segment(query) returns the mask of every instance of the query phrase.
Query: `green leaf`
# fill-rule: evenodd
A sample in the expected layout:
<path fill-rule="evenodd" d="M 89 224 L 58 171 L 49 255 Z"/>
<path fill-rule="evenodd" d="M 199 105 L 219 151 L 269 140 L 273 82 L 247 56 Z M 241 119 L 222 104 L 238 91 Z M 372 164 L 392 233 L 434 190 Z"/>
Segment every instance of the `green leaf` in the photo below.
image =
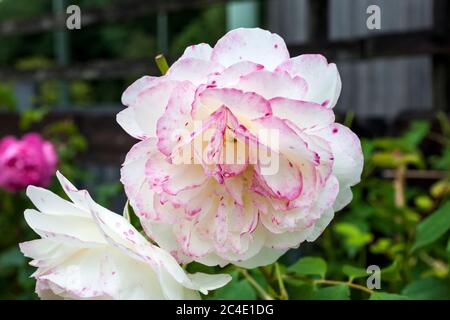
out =
<path fill-rule="evenodd" d="M 349 265 L 344 265 L 341 271 L 351 279 L 363 278 L 368 276 L 369 275 L 366 270 L 366 269 Z"/>
<path fill-rule="evenodd" d="M 336 286 L 332 286 L 324 288 L 318 289 L 314 294 L 312 298 L 314 300 L 349 300 L 350 298 L 350 291 L 348 286 L 344 285 L 334 285 Z"/>
<path fill-rule="evenodd" d="M 370 300 L 408 300 L 408 297 L 401 295 L 384 292 L 373 292 L 370 297 Z"/>
<path fill-rule="evenodd" d="M 448 201 L 423 221 L 417 226 L 416 235 L 416 240 L 413 246 L 412 250 L 414 251 L 427 245 L 437 240 L 447 232 L 450 228 L 450 201 Z"/>
<path fill-rule="evenodd" d="M 430 123 L 426 121 L 422 121 L 418 120 L 420 121 L 413 121 L 410 125 L 410 127 L 407 132 L 403 135 L 402 139 L 410 145 L 416 147 L 421 143 L 430 130 Z"/>
<path fill-rule="evenodd" d="M 222 288 L 217 290 L 215 293 L 215 297 L 218 299 L 231 300 L 256 300 L 257 296 L 255 291 L 251 285 L 245 280 L 239 281 L 233 281 L 229 284 Z"/>
<path fill-rule="evenodd" d="M 446 300 L 450 299 L 450 284 L 447 280 L 443 280 L 435 278 L 423 278 L 415 281 L 407 285 L 402 291 L 402 295 L 408 296 L 410 299 L 419 300 Z"/>
<path fill-rule="evenodd" d="M 400 272 L 400 264 L 396 259 L 392 264 L 386 267 L 381 269 L 381 273 L 382 277 L 383 280 L 394 281 L 398 281 L 401 279 Z"/>
<path fill-rule="evenodd" d="M 294 285 L 291 282 L 288 291 L 290 299 L 297 300 L 311 300 L 314 294 L 314 285 L 310 283 L 304 282 L 300 282 Z"/>
<path fill-rule="evenodd" d="M 344 236 L 348 245 L 359 246 L 363 246 L 372 241 L 373 235 L 369 233 L 362 231 L 357 225 L 350 223 L 344 222 L 335 224 L 335 231 L 340 234 Z"/>
<path fill-rule="evenodd" d="M 315 257 L 304 257 L 288 268 L 288 272 L 295 273 L 301 275 L 317 275 L 324 279 L 327 269 L 327 265 L 325 261 L 321 258 Z"/>

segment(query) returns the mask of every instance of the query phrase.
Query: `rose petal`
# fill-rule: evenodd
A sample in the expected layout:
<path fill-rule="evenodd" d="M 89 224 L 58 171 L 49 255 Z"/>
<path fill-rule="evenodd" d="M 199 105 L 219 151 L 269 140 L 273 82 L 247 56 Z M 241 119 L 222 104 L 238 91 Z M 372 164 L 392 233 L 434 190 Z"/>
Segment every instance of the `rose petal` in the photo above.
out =
<path fill-rule="evenodd" d="M 283 40 L 280 36 L 258 28 L 250 29 L 239 28 L 229 32 L 217 42 L 213 50 L 211 60 L 215 61 L 226 67 L 230 66 L 241 61 L 249 61 L 263 65 L 269 70 L 273 70 L 281 63 L 289 59 L 289 53 Z"/>
<path fill-rule="evenodd" d="M 299 76 L 307 81 L 308 86 L 308 90 L 304 100 L 314 102 L 329 108 L 333 108 L 337 102 L 340 94 L 342 85 L 340 77 L 335 64 L 327 62 L 326 58 L 321 55 L 315 54 L 308 54 L 298 56 L 280 64 L 276 69 L 276 71 L 286 71 L 290 73 L 292 77 Z"/>

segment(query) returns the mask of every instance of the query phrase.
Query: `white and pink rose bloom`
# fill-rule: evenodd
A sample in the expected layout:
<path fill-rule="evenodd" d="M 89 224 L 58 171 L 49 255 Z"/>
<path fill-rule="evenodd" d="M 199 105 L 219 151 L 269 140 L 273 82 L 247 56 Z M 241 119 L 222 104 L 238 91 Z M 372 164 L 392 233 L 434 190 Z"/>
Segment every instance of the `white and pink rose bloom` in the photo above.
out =
<path fill-rule="evenodd" d="M 20 140 L 10 136 L 0 139 L 0 188 L 10 192 L 17 192 L 22 190 L 31 185 L 46 187 L 50 184 L 51 178 L 55 175 L 58 160 L 58 156 L 54 146 L 51 142 L 44 140 L 38 133 L 30 133 L 23 136 Z"/>
<path fill-rule="evenodd" d="M 87 191 L 77 189 L 59 173 L 58 178 L 70 201 L 66 201 L 47 190 L 31 186 L 26 192 L 38 210 L 25 211 L 25 220 L 42 238 L 21 244 L 22 253 L 34 260 L 30 263 L 38 269 L 32 276 L 37 279 L 36 290 L 40 298 L 91 299 L 194 299 L 226 284 L 230 279 L 230 275 L 187 274 L 179 264 L 195 261 L 211 266 L 233 264 L 248 268 L 271 264 L 290 248 L 295 248 L 305 241 L 314 241 L 332 220 L 335 212 L 347 205 L 352 199 L 351 187 L 359 182 L 363 164 L 363 158 L 359 139 L 350 129 L 336 123 L 333 109 L 341 92 L 341 82 L 336 66 L 319 55 L 303 55 L 291 58 L 284 42 L 278 35 L 259 29 L 238 29 L 227 33 L 212 49 L 207 43 L 189 47 L 162 77 L 142 76 L 123 93 L 122 102 L 128 107 L 117 115 L 118 122 L 130 135 L 140 140 L 127 155 L 121 171 L 121 179 L 130 203 L 141 222 L 143 234 L 134 228 L 126 217 L 115 214 L 94 202 Z M 14 154 L 32 152 L 24 147 L 11 148 L 17 141 L 9 139 L 0 143 L 0 166 L 14 164 Z M 37 159 L 46 159 L 50 153 L 42 148 Z M 10 166 L 18 170 L 26 166 L 21 163 Z M 46 180 L 35 179 L 32 184 L 45 184 Z M 43 172 L 51 171 L 53 160 Z M 7 181 L 0 171 L 0 182 Z"/>
<path fill-rule="evenodd" d="M 205 294 L 209 291 L 222 286 L 232 279 L 229 275 L 187 274 L 169 253 L 151 243 L 131 225 L 127 219 L 106 209 L 94 202 L 86 190 L 78 190 L 64 177 L 58 173 L 58 179 L 70 201 L 65 200 L 43 188 L 31 186 L 27 188 L 27 194 L 38 210 L 25 210 L 25 218 L 28 224 L 41 238 L 20 244 L 21 251 L 28 257 L 32 258 L 31 265 L 38 268 L 33 276 L 36 280 L 36 292 L 41 299 L 200 299 L 199 291 Z"/>
<path fill-rule="evenodd" d="M 127 155 L 121 173 L 121 179 L 128 197 L 148 236 L 173 255 L 180 262 L 196 261 L 208 265 L 225 265 L 229 263 L 251 268 L 272 263 L 290 248 L 295 248 L 305 241 L 314 241 L 331 221 L 335 213 L 348 204 L 352 198 L 351 187 L 359 182 L 363 164 L 363 157 L 359 139 L 350 129 L 336 123 L 333 109 L 341 92 L 341 81 L 335 64 L 330 64 L 322 55 L 303 55 L 291 58 L 284 42 L 278 35 L 259 29 L 237 29 L 228 33 L 212 48 L 206 44 L 190 46 L 162 77 L 144 76 L 134 83 L 123 93 L 122 102 L 128 107 L 118 114 L 117 121 L 130 135 L 140 140 Z"/>

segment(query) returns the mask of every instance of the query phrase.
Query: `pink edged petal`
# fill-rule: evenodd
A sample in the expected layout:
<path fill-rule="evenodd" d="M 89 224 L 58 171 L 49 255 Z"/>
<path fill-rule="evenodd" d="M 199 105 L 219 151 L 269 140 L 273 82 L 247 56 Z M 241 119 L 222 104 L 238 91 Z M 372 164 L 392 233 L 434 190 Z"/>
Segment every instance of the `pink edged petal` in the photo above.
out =
<path fill-rule="evenodd" d="M 240 90 L 227 88 L 217 89 L 219 88 L 210 88 L 200 92 L 193 106 L 193 115 L 194 119 L 204 119 L 219 108 L 223 106 L 227 107 L 235 116 L 242 116 L 249 119 L 253 119 L 267 115 L 272 114 L 269 102 L 258 94 L 252 93 L 245 93 Z"/>
<path fill-rule="evenodd" d="M 336 200 L 333 206 L 333 211 L 337 212 L 341 210 L 345 207 L 352 201 L 353 197 L 353 195 L 350 187 L 344 185 L 340 187 L 339 192 L 336 198 Z"/>
<path fill-rule="evenodd" d="M 193 84 L 197 86 L 206 83 L 209 75 L 218 72 L 220 72 L 224 69 L 221 65 L 215 62 L 208 61 L 195 58 L 183 58 L 174 63 L 170 68 L 167 73 L 167 78 L 170 79 L 180 81 L 189 81 Z"/>
<path fill-rule="evenodd" d="M 261 169 L 262 165 L 256 165 L 255 169 L 260 178 L 264 182 L 264 186 L 270 190 L 270 192 L 274 197 L 289 200 L 294 200 L 299 196 L 302 190 L 302 178 L 300 170 L 281 155 L 278 158 L 278 163 L 271 163 L 270 165 L 273 170 L 269 170 L 270 172 L 266 173 Z"/>
<path fill-rule="evenodd" d="M 317 219 L 322 216 L 323 212 L 327 209 L 332 208 L 339 192 L 339 182 L 335 176 L 331 175 L 326 182 L 324 186 L 320 191 L 313 210 L 312 211 L 309 216 L 315 219 Z"/>
<path fill-rule="evenodd" d="M 233 199 L 238 205 L 242 206 L 244 205 L 243 198 L 245 183 L 246 182 L 242 176 L 234 176 L 227 179 L 225 179 L 224 184 L 225 188 L 230 195 Z"/>
<path fill-rule="evenodd" d="M 217 186 L 212 182 L 206 183 L 202 186 L 198 188 L 197 194 L 191 198 L 189 202 L 184 205 L 185 214 L 187 219 L 191 219 L 199 217 L 204 214 L 206 214 L 212 209 L 215 204 L 214 199 L 214 190 Z"/>
<path fill-rule="evenodd" d="M 235 265 L 245 268 L 251 269 L 256 268 L 262 266 L 266 266 L 271 264 L 278 260 L 288 249 L 276 249 L 265 246 L 256 255 L 251 258 L 247 260 L 239 261 L 234 262 Z"/>
<path fill-rule="evenodd" d="M 263 250 L 264 245 L 266 238 L 265 230 L 261 225 L 259 227 L 252 231 L 252 233 L 241 236 L 241 242 L 245 242 L 245 249 L 238 253 L 234 252 L 227 252 L 219 253 L 221 257 L 233 263 L 237 263 L 249 260 L 258 255 L 261 250 Z"/>
<path fill-rule="evenodd" d="M 154 266 L 159 262 L 154 257 L 155 247 L 148 242 L 123 216 L 118 215 L 99 205 L 93 200 L 87 192 L 83 192 L 89 204 L 89 209 L 94 221 L 107 243 L 116 248 L 117 248 L 130 257 Z"/>
<path fill-rule="evenodd" d="M 80 208 L 81 209 L 86 210 L 87 207 L 86 202 L 83 196 L 79 193 L 77 188 L 65 177 L 58 171 L 57 170 L 56 175 L 58 180 L 61 186 L 66 194 L 76 207 Z"/>
<path fill-rule="evenodd" d="M 317 152 L 310 149 L 308 145 L 300 135 L 299 135 L 281 119 L 274 116 L 267 116 L 251 121 L 255 124 L 259 126 L 259 141 L 267 146 L 283 155 L 293 163 L 300 165 L 306 161 L 318 165 L 320 162 L 320 158 Z"/>
<path fill-rule="evenodd" d="M 153 192 L 149 183 L 145 176 L 145 165 L 148 158 L 156 148 L 156 140 L 153 138 L 145 140 L 134 145 L 127 155 L 124 163 L 121 169 L 121 178 L 120 180 L 124 186 L 125 191 L 132 207 L 134 208 L 137 215 L 141 217 L 147 217 L 154 214 L 153 199 Z"/>
<path fill-rule="evenodd" d="M 160 78 L 156 77 L 148 76 L 143 76 L 137 80 L 126 89 L 122 95 L 122 96 L 121 100 L 123 105 L 128 106 L 130 106 L 135 100 L 140 93 L 144 90 L 154 85 L 158 82 Z"/>
<path fill-rule="evenodd" d="M 206 255 L 213 250 L 213 246 L 212 242 L 198 233 L 195 221 L 183 220 L 181 223 L 175 226 L 175 232 L 177 239 L 177 241 L 181 248 L 184 254 L 190 257 L 201 257 Z"/>
<path fill-rule="evenodd" d="M 228 227 L 229 211 L 233 209 L 233 206 L 229 198 L 221 197 L 217 210 L 215 218 L 215 239 L 216 249 L 220 251 L 224 250 L 224 247 L 227 245 L 226 242 L 228 238 Z"/>
<path fill-rule="evenodd" d="M 135 121 L 145 136 L 141 138 L 156 136 L 157 121 L 163 114 L 165 110 L 173 91 L 179 83 L 175 81 L 164 81 L 142 91 L 138 96 L 135 101 L 131 104 L 129 108 L 133 108 Z M 135 133 L 136 125 L 130 126 L 126 121 L 125 123 L 121 122 L 120 124 L 126 131 L 131 129 L 130 134 Z"/>
<path fill-rule="evenodd" d="M 160 153 L 156 151 L 150 155 L 145 166 L 146 169 L 145 174 L 153 190 L 158 191 L 163 191 L 171 195 L 175 195 L 184 190 L 195 188 L 203 184 L 207 178 L 204 173 L 202 166 L 194 164 L 170 164 Z"/>
<path fill-rule="evenodd" d="M 326 58 L 321 55 L 315 54 L 308 54 L 295 57 L 279 65 L 276 70 L 279 71 L 287 71 L 294 77 L 299 76 L 306 80 L 309 88 L 304 100 L 317 103 L 329 108 L 333 108 L 337 102 L 341 91 L 342 85 L 341 80 L 336 65 L 332 63 L 330 65 L 327 61 Z"/>
<path fill-rule="evenodd" d="M 147 134 L 140 126 L 137 122 L 136 119 L 135 109 L 129 107 L 119 112 L 116 116 L 116 120 L 119 125 L 130 135 L 135 138 L 138 139 L 142 140 L 146 138 Z"/>
<path fill-rule="evenodd" d="M 229 32 L 217 42 L 213 50 L 211 60 L 215 61 L 226 67 L 228 67 L 240 61 L 249 61 L 264 65 L 267 70 L 274 70 L 280 64 L 289 58 L 289 53 L 283 39 L 279 36 L 258 28 L 249 29 L 239 28 Z"/>
<path fill-rule="evenodd" d="M 161 222 L 171 224 L 179 223 L 180 220 L 184 218 L 185 214 L 185 210 L 181 207 L 176 205 L 163 198 L 164 194 L 159 195 L 158 193 L 153 196 L 153 204 L 154 210 L 150 214 L 143 217 L 144 219 L 148 219 L 155 222 Z"/>
<path fill-rule="evenodd" d="M 249 164 L 238 164 L 241 163 L 240 160 L 234 160 L 232 161 L 237 161 L 236 164 L 223 164 L 219 165 L 221 175 L 225 178 L 237 176 L 244 172 L 247 168 Z"/>
<path fill-rule="evenodd" d="M 315 103 L 282 98 L 272 98 L 270 101 L 273 113 L 273 115 L 279 118 L 288 120 L 294 124 L 300 129 L 319 128 L 332 124 L 336 120 L 333 111 L 327 108 Z"/>
<path fill-rule="evenodd" d="M 300 77 L 292 77 L 286 72 L 273 72 L 262 70 L 264 71 L 257 71 L 241 77 L 235 88 L 243 90 L 245 92 L 254 92 L 262 96 L 266 99 L 271 99 L 277 97 L 282 97 L 291 99 L 300 100 L 304 98 L 308 90 L 308 87 L 306 81 Z"/>
<path fill-rule="evenodd" d="M 300 230 L 296 231 L 285 231 L 281 233 L 277 234 L 270 234 L 266 242 L 266 246 L 276 249 L 280 250 L 285 249 L 285 250 L 298 247 L 300 244 L 306 240 L 308 233 L 306 230 Z"/>
<path fill-rule="evenodd" d="M 66 261 L 57 266 L 54 270 L 50 270 L 44 274 L 36 276 L 38 282 L 37 287 L 38 294 L 44 294 L 44 298 L 52 298 L 52 293 L 66 299 L 114 299 L 114 293 L 118 291 L 120 285 L 119 281 L 119 277 L 112 277 L 111 272 L 117 272 L 115 260 L 111 251 L 107 250 L 86 250 L 74 255 L 67 257 Z"/>
<path fill-rule="evenodd" d="M 178 244 L 174 231 L 177 227 L 176 225 L 167 223 L 162 223 L 157 221 L 153 221 L 148 219 L 141 219 L 140 221 L 145 233 L 150 239 L 157 243 L 159 247 L 169 252 L 179 263 L 186 264 L 191 262 L 192 258 L 185 255 L 182 250 Z"/>
<path fill-rule="evenodd" d="M 310 163 L 306 162 L 301 166 L 302 182 L 303 184 L 302 191 L 299 197 L 291 201 L 287 205 L 287 209 L 298 208 L 308 208 L 312 207 L 317 198 L 320 187 L 320 180 L 318 176 L 317 167 Z M 277 208 L 280 210 L 281 208 Z M 271 204 L 274 205 L 274 203 Z"/>
<path fill-rule="evenodd" d="M 332 208 L 325 210 L 324 212 L 319 219 L 315 222 L 314 226 L 309 229 L 307 239 L 308 242 L 312 242 L 316 240 L 323 232 L 332 220 L 334 216 L 334 212 Z"/>
<path fill-rule="evenodd" d="M 183 54 L 179 59 L 192 58 L 210 61 L 211 57 L 212 51 L 213 50 L 209 44 L 203 43 L 199 43 L 201 44 L 192 45 L 186 48 Z"/>
<path fill-rule="evenodd" d="M 264 65 L 254 63 L 249 61 L 242 61 L 232 65 L 221 72 L 211 74 L 208 79 L 208 86 L 225 87 L 234 87 L 238 82 L 240 78 L 256 71 L 264 70 Z"/>
<path fill-rule="evenodd" d="M 188 132 L 185 128 L 189 127 L 192 121 L 191 116 L 191 110 L 196 88 L 189 82 L 186 81 L 180 84 L 174 91 L 168 102 L 167 108 L 161 118 L 157 122 L 158 149 L 164 154 L 168 156 L 172 153 L 174 147 L 178 144 L 184 142 L 181 140 L 189 136 Z"/>
<path fill-rule="evenodd" d="M 318 162 L 316 168 L 318 175 L 320 185 L 323 186 L 325 182 L 329 176 L 332 172 L 334 157 L 329 143 L 322 138 L 312 134 L 308 134 L 308 130 L 303 130 L 299 128 L 294 124 L 288 120 L 285 120 L 285 122 L 307 145 L 310 150 L 314 152 L 317 156 Z"/>
<path fill-rule="evenodd" d="M 359 183 L 363 167 L 363 156 L 360 141 L 359 139 L 351 130 L 344 126 L 336 123 L 319 130 L 313 132 L 313 134 L 318 136 L 328 142 L 334 157 L 333 169 L 333 173 L 338 179 L 341 185 L 346 186 L 352 186 Z"/>

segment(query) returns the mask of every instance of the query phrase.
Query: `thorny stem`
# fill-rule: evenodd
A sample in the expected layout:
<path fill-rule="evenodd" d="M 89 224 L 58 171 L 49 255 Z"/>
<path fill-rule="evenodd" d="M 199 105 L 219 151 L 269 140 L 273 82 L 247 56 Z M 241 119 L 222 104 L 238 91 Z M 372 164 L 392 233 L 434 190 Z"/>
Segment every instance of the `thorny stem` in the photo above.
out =
<path fill-rule="evenodd" d="M 283 300 L 288 300 L 289 298 L 287 291 L 285 287 L 283 279 L 281 274 L 280 269 L 279 263 L 275 263 L 275 271 L 278 282 L 279 289 L 280 291 L 280 299 Z"/>
<path fill-rule="evenodd" d="M 255 289 L 261 297 L 262 298 L 265 300 L 274 300 L 274 298 L 261 287 L 255 279 L 251 276 L 247 270 L 243 269 L 239 269 L 240 272 Z"/>

